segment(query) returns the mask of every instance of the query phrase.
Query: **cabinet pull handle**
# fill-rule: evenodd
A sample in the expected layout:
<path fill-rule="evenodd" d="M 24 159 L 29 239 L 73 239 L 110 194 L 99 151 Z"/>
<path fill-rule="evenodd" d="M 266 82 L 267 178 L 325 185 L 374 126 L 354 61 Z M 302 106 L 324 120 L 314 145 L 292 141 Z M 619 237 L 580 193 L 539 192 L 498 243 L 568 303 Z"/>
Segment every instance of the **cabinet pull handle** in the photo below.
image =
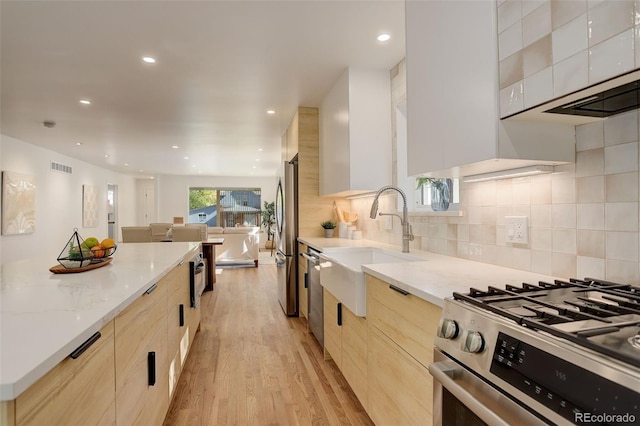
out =
<path fill-rule="evenodd" d="M 405 290 L 394 285 L 390 284 L 389 287 L 391 289 L 405 296 L 409 295 L 410 293 Z"/>
<path fill-rule="evenodd" d="M 148 382 L 149 386 L 154 386 L 156 382 L 156 361 L 155 357 L 156 353 L 154 352 L 149 352 L 148 355 Z"/>
<path fill-rule="evenodd" d="M 304 288 L 308 288 L 308 273 L 305 272 L 304 277 Z"/>
<path fill-rule="evenodd" d="M 340 326 L 342 325 L 342 303 L 337 303 L 337 325 Z"/>
<path fill-rule="evenodd" d="M 70 356 L 73 360 L 78 358 L 91 346 L 101 337 L 101 333 L 99 331 L 95 333 L 71 353 Z"/>
<path fill-rule="evenodd" d="M 157 283 L 154 284 L 144 292 L 147 294 L 151 294 L 157 287 Z"/>
<path fill-rule="evenodd" d="M 184 312 L 184 304 L 180 304 L 179 307 L 179 326 L 182 327 L 183 327 L 185 323 Z"/>

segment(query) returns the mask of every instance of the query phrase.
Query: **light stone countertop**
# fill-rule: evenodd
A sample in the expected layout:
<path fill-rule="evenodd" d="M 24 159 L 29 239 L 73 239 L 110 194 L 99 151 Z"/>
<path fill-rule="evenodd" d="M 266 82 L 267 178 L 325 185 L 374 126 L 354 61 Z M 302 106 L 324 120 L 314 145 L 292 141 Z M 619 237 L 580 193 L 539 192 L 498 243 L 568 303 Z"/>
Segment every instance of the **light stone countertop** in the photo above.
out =
<path fill-rule="evenodd" d="M 173 243 L 139 243 L 119 244 L 110 264 L 94 270 L 69 274 L 53 274 L 48 269 L 57 264 L 57 254 L 0 265 L 0 402 L 13 400 L 134 301 L 153 284 L 165 275 L 184 258 L 189 259 L 200 251 L 200 243 L 177 242 Z"/>
<path fill-rule="evenodd" d="M 446 297 L 451 297 L 454 292 L 468 293 L 472 287 L 484 291 L 490 286 L 504 288 L 506 284 L 520 285 L 524 282 L 535 284 L 539 281 L 553 282 L 555 278 L 550 276 L 443 255 L 411 249 L 409 254 L 416 257 L 424 258 L 425 261 L 363 265 L 361 270 L 373 276 L 398 287 L 429 302 L 442 307 Z M 400 252 L 400 247 L 367 240 L 352 240 L 336 238 L 311 238 L 299 237 L 298 241 L 305 243 L 314 248 L 321 251 L 332 248 L 353 247 L 373 247 Z M 565 279 L 570 277 L 559 277 Z"/>

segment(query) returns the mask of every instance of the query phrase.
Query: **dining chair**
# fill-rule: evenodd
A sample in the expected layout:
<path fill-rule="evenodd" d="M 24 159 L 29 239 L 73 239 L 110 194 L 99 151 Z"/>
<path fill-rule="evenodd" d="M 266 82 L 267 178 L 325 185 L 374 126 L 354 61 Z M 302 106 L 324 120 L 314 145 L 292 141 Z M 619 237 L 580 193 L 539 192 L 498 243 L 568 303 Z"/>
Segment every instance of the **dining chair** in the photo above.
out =
<path fill-rule="evenodd" d="M 152 241 L 151 232 L 151 228 L 147 226 L 124 226 L 121 227 L 122 237 L 123 243 L 133 243 L 150 242 Z"/>

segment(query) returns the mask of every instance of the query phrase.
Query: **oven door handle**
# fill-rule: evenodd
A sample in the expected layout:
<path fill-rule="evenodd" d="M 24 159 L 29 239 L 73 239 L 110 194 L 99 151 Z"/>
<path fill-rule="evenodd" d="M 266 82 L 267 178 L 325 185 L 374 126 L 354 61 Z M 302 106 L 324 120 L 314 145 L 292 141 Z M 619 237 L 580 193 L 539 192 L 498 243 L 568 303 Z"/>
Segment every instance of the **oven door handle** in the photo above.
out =
<path fill-rule="evenodd" d="M 475 376 L 453 361 L 440 361 L 429 365 L 429 371 L 434 379 L 434 386 L 437 382 L 486 423 L 492 425 L 508 426 L 512 424 L 527 424 L 531 425 L 538 424 L 542 425 L 547 424 L 526 410 L 504 396 L 480 379 Z M 496 408 L 495 412 L 492 408 Z"/>

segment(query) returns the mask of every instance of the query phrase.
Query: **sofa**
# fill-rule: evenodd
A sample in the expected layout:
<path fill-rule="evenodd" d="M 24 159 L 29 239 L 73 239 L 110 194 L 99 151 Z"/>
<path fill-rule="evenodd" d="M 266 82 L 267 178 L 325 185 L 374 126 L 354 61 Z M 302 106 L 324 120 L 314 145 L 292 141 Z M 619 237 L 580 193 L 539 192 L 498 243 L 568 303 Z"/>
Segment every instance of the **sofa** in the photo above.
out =
<path fill-rule="evenodd" d="M 240 226 L 236 227 L 229 227 L 225 228 L 219 227 L 208 227 L 208 238 L 224 238 L 223 244 L 216 246 L 216 263 L 218 266 L 231 265 L 253 264 L 258 267 L 259 243 L 259 235 L 260 227 L 256 226 Z"/>

